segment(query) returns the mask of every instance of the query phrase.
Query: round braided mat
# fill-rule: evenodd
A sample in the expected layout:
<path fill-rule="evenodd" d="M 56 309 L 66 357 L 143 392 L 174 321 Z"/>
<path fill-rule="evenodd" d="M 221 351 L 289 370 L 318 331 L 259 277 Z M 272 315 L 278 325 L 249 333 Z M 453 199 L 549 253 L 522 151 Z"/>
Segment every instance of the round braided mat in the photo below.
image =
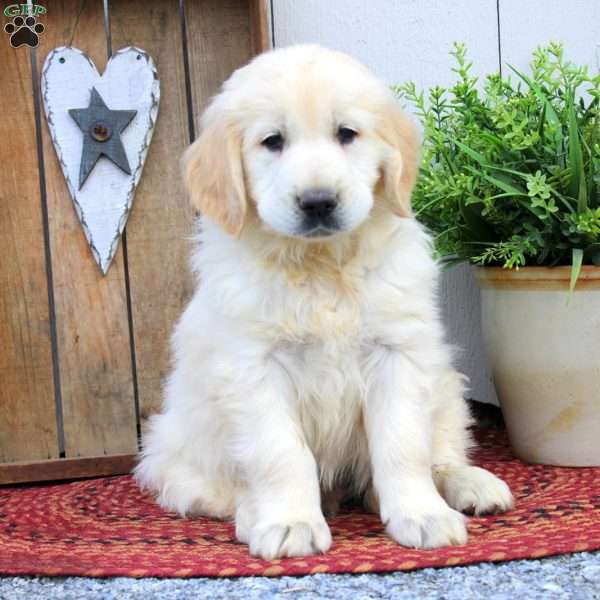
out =
<path fill-rule="evenodd" d="M 427 551 L 402 548 L 387 537 L 377 517 L 353 509 L 329 520 L 333 536 L 333 546 L 327 554 L 315 557 L 282 559 L 269 562 L 249 556 L 247 547 L 235 542 L 233 524 L 203 518 L 185 519 L 163 512 L 148 495 L 140 492 L 130 475 L 45 486 L 0 488 L 0 574 L 187 577 L 192 576 L 292 575 L 328 572 L 345 573 L 381 572 L 545 556 L 600 548 L 600 468 L 562 468 L 526 465 L 513 458 L 503 432 L 487 431 L 480 436 L 480 446 L 475 461 L 507 481 L 516 497 L 516 509 L 502 515 L 469 519 L 470 539 L 468 545 Z"/>

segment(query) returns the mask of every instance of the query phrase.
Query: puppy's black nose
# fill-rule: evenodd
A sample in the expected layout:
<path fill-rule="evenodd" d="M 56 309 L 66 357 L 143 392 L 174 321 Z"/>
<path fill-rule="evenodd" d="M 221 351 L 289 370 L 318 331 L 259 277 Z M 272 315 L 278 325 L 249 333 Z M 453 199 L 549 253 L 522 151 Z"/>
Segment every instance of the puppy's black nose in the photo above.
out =
<path fill-rule="evenodd" d="M 314 188 L 305 191 L 301 195 L 297 197 L 298 206 L 306 215 L 317 219 L 321 219 L 330 215 L 334 210 L 338 203 L 337 196 L 332 190 L 320 188 Z"/>

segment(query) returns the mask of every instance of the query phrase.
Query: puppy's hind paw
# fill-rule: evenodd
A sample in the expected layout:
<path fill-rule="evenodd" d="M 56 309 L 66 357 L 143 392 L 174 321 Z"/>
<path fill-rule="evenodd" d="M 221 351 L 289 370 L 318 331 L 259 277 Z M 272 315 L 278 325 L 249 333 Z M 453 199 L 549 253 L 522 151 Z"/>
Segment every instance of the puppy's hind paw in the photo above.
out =
<path fill-rule="evenodd" d="M 250 532 L 249 547 L 251 554 L 267 560 L 283 557 L 298 557 L 312 555 L 326 552 L 331 546 L 331 534 L 329 528 L 324 519 L 311 522 L 303 521 L 284 523 L 275 523 L 255 526 Z"/>

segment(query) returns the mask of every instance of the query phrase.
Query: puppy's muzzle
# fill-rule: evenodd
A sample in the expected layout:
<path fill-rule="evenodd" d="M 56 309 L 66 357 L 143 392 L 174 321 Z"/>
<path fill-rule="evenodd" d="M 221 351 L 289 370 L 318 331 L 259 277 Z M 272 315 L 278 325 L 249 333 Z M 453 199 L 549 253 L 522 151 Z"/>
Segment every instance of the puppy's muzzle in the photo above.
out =
<path fill-rule="evenodd" d="M 320 188 L 313 188 L 305 191 L 296 198 L 297 204 L 303 215 L 303 219 L 301 233 L 308 237 L 330 235 L 339 229 L 339 225 L 335 216 L 335 211 L 338 205 L 338 198 L 336 193 L 330 189 Z"/>

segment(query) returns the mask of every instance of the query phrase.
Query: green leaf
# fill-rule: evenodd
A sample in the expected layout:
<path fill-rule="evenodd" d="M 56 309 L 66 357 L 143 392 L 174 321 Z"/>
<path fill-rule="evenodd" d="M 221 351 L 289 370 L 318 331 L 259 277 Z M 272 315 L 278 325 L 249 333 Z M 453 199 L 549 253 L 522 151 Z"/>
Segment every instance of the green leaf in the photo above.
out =
<path fill-rule="evenodd" d="M 513 193 L 509 192 L 505 192 L 503 193 L 495 194 L 495 195 L 487 197 L 487 200 L 495 200 L 501 198 L 508 198 L 513 197 L 516 195 Z"/>
<path fill-rule="evenodd" d="M 587 192 L 584 171 L 583 155 L 580 142 L 575 105 L 572 96 L 569 100 L 568 113 L 569 141 L 569 166 L 571 173 L 571 177 L 570 190 L 572 197 L 577 199 L 578 212 L 583 212 L 587 207 Z"/>
<path fill-rule="evenodd" d="M 531 175 L 532 174 L 507 168 L 493 165 L 489 165 L 489 168 L 498 171 L 518 176 L 519 177 L 526 181 L 528 181 Z"/>
<path fill-rule="evenodd" d="M 561 127 L 561 122 L 554 108 L 545 93 L 539 85 L 524 74 L 508 63 L 507 66 L 532 89 L 540 101 L 542 102 L 549 121 Z"/>
<path fill-rule="evenodd" d="M 487 158 L 481 154 L 473 150 L 461 142 L 457 140 L 453 140 L 455 144 L 469 156 L 472 158 L 482 166 L 489 166 Z"/>
<path fill-rule="evenodd" d="M 553 188 L 551 188 L 552 193 L 560 200 L 570 213 L 576 212 L 575 211 L 573 207 L 569 201 L 561 194 Z"/>
<path fill-rule="evenodd" d="M 529 178 L 529 174 L 518 171 L 497 166 L 489 163 L 484 155 L 470 148 L 463 143 L 454 139 L 454 143 L 469 156 L 477 162 L 483 167 L 499 171 L 516 175 L 526 180 Z"/>
<path fill-rule="evenodd" d="M 544 128 L 545 122 L 546 108 L 546 104 L 544 103 L 542 107 L 538 128 L 538 134 L 540 138 L 540 140 L 544 140 Z"/>
<path fill-rule="evenodd" d="M 419 217 L 421 213 L 422 213 L 430 208 L 435 205 L 439 203 L 439 198 L 435 197 L 433 199 L 422 205 L 415 211 L 414 215 L 415 217 Z"/>
<path fill-rule="evenodd" d="M 454 174 L 456 173 L 456 169 L 446 149 L 442 149 L 444 150 L 441 150 L 441 154 L 447 165 L 451 173 Z"/>
<path fill-rule="evenodd" d="M 580 274 L 583 260 L 583 250 L 579 248 L 572 248 L 572 264 L 570 282 L 570 294 L 572 294 L 575 288 L 577 280 Z"/>
<path fill-rule="evenodd" d="M 595 117 L 597 113 L 596 108 L 599 102 L 599 98 L 596 96 L 585 111 L 583 118 L 583 124 L 587 123 L 591 118 Z"/>
<path fill-rule="evenodd" d="M 517 187 L 513 182 L 504 177 L 500 175 L 494 176 L 486 174 L 482 174 L 482 177 L 499 188 L 505 192 L 514 196 L 521 196 L 528 197 L 527 192 L 522 188 Z"/>
<path fill-rule="evenodd" d="M 481 139 L 486 141 L 498 148 L 503 149 L 503 141 L 497 136 L 485 131 L 481 131 L 479 135 Z"/>
<path fill-rule="evenodd" d="M 458 225 L 449 228 L 435 235 L 434 240 L 435 241 L 453 231 L 455 231 L 459 229 Z"/>

